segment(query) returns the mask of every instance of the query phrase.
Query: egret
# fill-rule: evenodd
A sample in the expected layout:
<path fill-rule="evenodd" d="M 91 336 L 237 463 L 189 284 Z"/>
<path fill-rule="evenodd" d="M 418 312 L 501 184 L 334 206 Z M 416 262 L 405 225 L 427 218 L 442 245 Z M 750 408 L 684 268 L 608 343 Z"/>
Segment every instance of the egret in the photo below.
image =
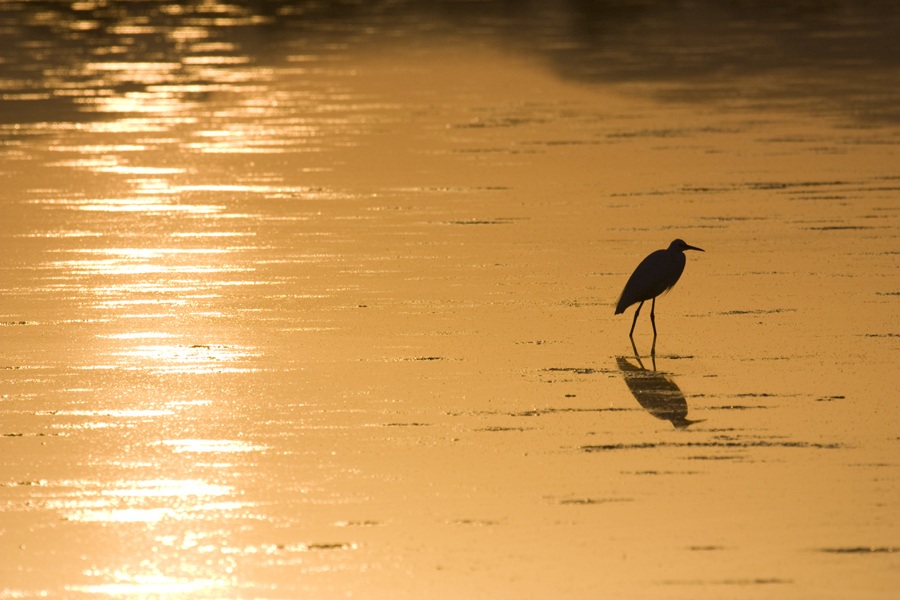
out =
<path fill-rule="evenodd" d="M 640 302 L 635 313 L 629 336 L 633 339 L 633 333 L 639 313 L 645 301 L 652 300 L 650 318 L 653 329 L 655 341 L 656 336 L 655 317 L 655 298 L 671 289 L 678 281 L 684 269 L 686 261 L 684 250 L 704 251 L 703 249 L 689 245 L 681 239 L 674 239 L 667 249 L 656 250 L 647 256 L 637 267 L 628 280 L 619 299 L 616 309 L 614 314 L 620 314 L 633 304 Z"/>

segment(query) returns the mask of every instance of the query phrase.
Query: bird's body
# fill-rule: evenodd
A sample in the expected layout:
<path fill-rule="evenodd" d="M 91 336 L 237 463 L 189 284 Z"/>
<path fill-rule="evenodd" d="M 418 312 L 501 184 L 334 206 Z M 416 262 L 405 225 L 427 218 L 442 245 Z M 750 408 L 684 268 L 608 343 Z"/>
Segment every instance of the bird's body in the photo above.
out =
<path fill-rule="evenodd" d="M 641 262 L 630 277 L 623 290 L 616 307 L 615 314 L 619 314 L 635 303 L 640 303 L 636 311 L 630 334 L 632 336 L 639 312 L 644 302 L 652 299 L 651 318 L 655 337 L 656 333 L 655 322 L 655 298 L 671 289 L 677 282 L 684 271 L 686 260 L 684 250 L 704 250 L 689 245 L 679 238 L 671 243 L 667 249 L 654 251 Z"/>

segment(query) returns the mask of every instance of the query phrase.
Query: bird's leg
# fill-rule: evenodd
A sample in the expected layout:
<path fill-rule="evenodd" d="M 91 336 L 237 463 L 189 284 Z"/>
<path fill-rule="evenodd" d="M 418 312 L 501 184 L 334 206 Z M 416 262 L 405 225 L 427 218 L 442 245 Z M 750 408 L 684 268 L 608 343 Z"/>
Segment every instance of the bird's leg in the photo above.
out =
<path fill-rule="evenodd" d="M 652 301 L 651 308 L 651 321 L 653 328 L 654 334 L 651 349 L 651 357 L 653 366 L 653 370 L 656 371 L 655 352 L 656 343 L 657 339 L 657 333 L 655 325 L 655 296 Z"/>
<path fill-rule="evenodd" d="M 632 337 L 633 339 L 633 333 L 638 316 L 642 306 L 643 306 L 644 301 L 642 301 L 636 310 L 631 328 L 629 335 L 631 339 Z"/>

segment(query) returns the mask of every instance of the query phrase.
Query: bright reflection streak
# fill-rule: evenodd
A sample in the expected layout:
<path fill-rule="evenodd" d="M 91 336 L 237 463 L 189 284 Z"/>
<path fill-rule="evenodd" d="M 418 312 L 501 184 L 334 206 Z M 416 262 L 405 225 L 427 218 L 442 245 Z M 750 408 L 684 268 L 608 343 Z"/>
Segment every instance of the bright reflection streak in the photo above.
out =
<path fill-rule="evenodd" d="M 75 153 L 81 155 L 91 155 L 115 153 L 130 152 L 143 152 L 149 150 L 150 146 L 142 144 L 121 143 L 123 144 L 86 144 L 78 146 L 58 145 L 53 146 L 52 150 L 58 152 Z M 49 163 L 53 165 L 68 166 L 75 166 L 80 162 L 75 160 L 58 163 Z"/>
<path fill-rule="evenodd" d="M 68 520 L 84 522 L 155 523 L 165 520 L 182 520 L 196 518 L 196 513 L 207 511 L 220 512 L 222 504 L 208 501 L 233 494 L 233 487 L 213 484 L 197 479 L 161 479 L 159 480 L 127 481 L 116 482 L 113 487 L 102 487 L 98 490 L 92 488 L 103 484 L 81 481 L 71 482 L 79 491 L 71 496 L 48 500 L 47 507 L 62 512 Z M 237 508 L 243 507 L 241 503 L 227 503 Z"/>
<path fill-rule="evenodd" d="M 50 164 L 50 166 L 66 167 L 91 171 L 96 172 L 110 172 L 119 166 L 120 162 L 118 158 L 105 155 L 104 156 L 66 160 L 58 161 Z"/>
<path fill-rule="evenodd" d="M 127 166 L 118 165 L 114 166 L 104 167 L 93 170 L 99 172 L 105 172 L 126 175 L 159 175 L 180 174 L 185 172 L 186 170 L 182 168 L 143 167 L 139 166 Z"/>
<path fill-rule="evenodd" d="M 160 443 L 166 446 L 172 448 L 174 452 L 181 453 L 237 453 L 263 451 L 268 447 L 261 445 L 256 445 L 245 442 L 234 440 L 185 439 L 179 439 L 177 440 L 166 440 Z"/>
<path fill-rule="evenodd" d="M 104 335 L 98 336 L 101 337 L 111 339 L 151 339 L 170 338 L 181 337 L 181 336 L 174 334 L 162 332 L 130 332 L 126 333 Z"/>
<path fill-rule="evenodd" d="M 248 354 L 235 349 L 222 346 L 195 345 L 191 346 L 151 345 L 153 346 L 139 346 L 133 350 L 121 353 L 119 355 L 124 356 L 184 363 L 193 363 L 213 361 L 228 361 L 247 356 Z"/>
<path fill-rule="evenodd" d="M 254 267 L 240 267 L 232 265 L 213 265 L 203 262 L 198 264 L 197 258 L 201 257 L 225 255 L 233 250 L 229 248 L 114 248 L 67 251 L 76 254 L 84 254 L 109 258 L 99 258 L 58 261 L 51 263 L 54 268 L 81 275 L 130 275 L 153 274 L 203 274 L 242 271 L 252 271 Z M 107 286 L 94 288 L 96 294 L 107 295 L 112 291 L 147 291 L 147 283 L 135 283 L 137 284 L 111 288 Z M 177 259 L 187 258 L 187 263 L 173 264 Z M 161 284 L 153 283 L 158 288 Z"/>
<path fill-rule="evenodd" d="M 156 508 L 150 509 L 128 508 L 123 509 L 111 508 L 103 508 L 99 509 L 82 509 L 71 512 L 65 516 L 68 520 L 86 523 L 92 522 L 109 523 L 157 523 L 168 517 L 175 517 L 176 512 L 168 508 Z"/>
<path fill-rule="evenodd" d="M 164 120 L 159 118 L 149 118 L 139 117 L 121 118 L 109 121 L 99 121 L 82 126 L 86 132 L 106 134 L 128 134 L 151 133 L 161 133 L 168 132 L 174 125 L 195 123 L 196 119 L 192 117 L 181 117 L 167 116 Z"/>
<path fill-rule="evenodd" d="M 134 359 L 137 364 L 123 366 L 127 369 L 148 369 L 160 373 L 198 374 L 232 372 L 252 372 L 257 369 L 227 365 L 255 355 L 246 350 L 226 346 L 198 345 L 188 346 L 164 345 L 142 345 L 113 355 L 128 359 Z"/>
<path fill-rule="evenodd" d="M 98 62 L 86 63 L 83 68 L 85 72 L 89 73 L 93 72 L 100 73 L 120 73 L 127 74 L 130 79 L 136 80 L 146 81 L 150 74 L 154 74 L 163 73 L 167 74 L 180 68 L 181 63 L 177 62 L 144 62 L 130 61 L 128 62 Z"/>
<path fill-rule="evenodd" d="M 79 238 L 94 237 L 92 238 L 102 237 L 103 234 L 98 232 L 84 231 L 54 231 L 52 232 L 39 232 L 23 234 L 20 237 L 31 238 L 46 238 L 50 239 L 55 238 Z"/>
<path fill-rule="evenodd" d="M 173 28 L 168 34 L 169 37 L 179 43 L 196 42 L 199 40 L 207 39 L 210 33 L 204 28 L 198 27 L 182 26 Z M 195 43 L 193 45 L 195 49 L 199 44 Z"/>
<path fill-rule="evenodd" d="M 108 410 L 64 410 L 54 411 L 56 415 L 78 416 L 99 417 L 134 418 L 144 418 L 170 416 L 174 414 L 171 410 L 157 409 L 112 409 Z"/>
<path fill-rule="evenodd" d="M 126 482 L 121 482 L 125 486 L 118 489 L 104 490 L 101 495 L 133 498 L 142 497 L 161 497 L 182 498 L 191 496 L 204 497 L 216 497 L 229 494 L 234 490 L 227 486 L 209 484 L 201 480 L 193 479 L 178 480 L 174 479 L 163 479 L 161 480 L 153 480 Z"/>
<path fill-rule="evenodd" d="M 223 211 L 225 206 L 217 205 L 189 204 L 175 204 L 161 200 L 129 198 L 121 199 L 97 199 L 72 202 L 79 210 L 101 212 L 131 212 L 154 213 L 182 213 L 198 215 L 208 215 Z"/>
<path fill-rule="evenodd" d="M 167 199 L 162 199 L 142 197 L 143 198 L 99 198 L 87 199 L 81 198 L 42 200 L 33 203 L 37 204 L 64 207 L 82 211 L 97 212 L 141 212 L 151 214 L 173 213 L 195 215 L 209 215 L 222 212 L 226 207 L 220 205 L 198 204 L 179 204 Z"/>
<path fill-rule="evenodd" d="M 93 249 L 76 251 L 74 252 L 96 255 L 109 255 L 126 257 L 136 259 L 142 259 L 157 258 L 169 255 L 223 254 L 229 251 L 226 249 L 212 248 L 109 248 L 107 249 Z"/>
<path fill-rule="evenodd" d="M 251 271 L 251 268 L 232 267 L 226 266 L 221 267 L 201 266 L 170 266 L 145 263 L 134 264 L 111 260 L 106 261 L 96 260 L 92 261 L 64 261 L 57 266 L 71 268 L 74 273 L 81 274 L 116 275 L 139 275 L 169 273 L 174 274 L 204 274 L 246 271 Z M 166 301 L 179 303 L 178 298 Z M 131 291 L 139 291 L 138 287 Z"/>
<path fill-rule="evenodd" d="M 69 586 L 65 589 L 70 591 L 105 596 L 118 596 L 125 595 L 142 597 L 162 595 L 195 593 L 214 588 L 223 587 L 227 583 L 214 580 L 189 580 L 160 576 L 139 576 L 131 577 L 118 575 L 119 582 L 105 584 L 78 586 Z"/>
<path fill-rule="evenodd" d="M 128 299 L 124 300 L 107 300 L 96 303 L 96 308 L 107 308 L 111 309 L 124 308 L 139 306 L 186 306 L 190 303 L 188 299 Z M 157 316 L 168 316 L 162 313 L 157 313 Z"/>
<path fill-rule="evenodd" d="M 214 238 L 237 237 L 251 237 L 256 235 L 256 232 L 177 232 L 170 234 L 171 237 L 180 238 Z"/>
<path fill-rule="evenodd" d="M 96 112 L 107 113 L 128 113 L 132 114 L 149 113 L 171 113 L 177 110 L 185 111 L 189 109 L 190 105 L 182 100 L 171 98 L 161 98 L 155 95 L 143 94 L 134 94 L 125 96 L 96 99 L 85 99 L 79 98 L 74 101 L 80 104 L 91 105 Z"/>
<path fill-rule="evenodd" d="M 195 56 L 185 57 L 182 62 L 186 65 L 240 65 L 247 64 L 251 62 L 250 58 L 246 56 L 223 56 Z"/>

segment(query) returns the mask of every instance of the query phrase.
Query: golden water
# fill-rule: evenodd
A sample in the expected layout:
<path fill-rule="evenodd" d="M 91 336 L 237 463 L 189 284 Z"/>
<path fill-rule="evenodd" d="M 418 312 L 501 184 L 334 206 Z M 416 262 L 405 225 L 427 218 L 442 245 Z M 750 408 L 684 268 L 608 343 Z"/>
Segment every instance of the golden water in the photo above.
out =
<path fill-rule="evenodd" d="M 898 349 L 900 170 L 895 9 L 871 13 L 838 3 L 815 11 L 727 13 L 707 5 L 586 13 L 450 3 L 393 5 L 74 3 L 7 3 L 3 8 L 0 240 L 3 259 L 0 306 L 0 597 L 338 598 L 891 598 L 900 583 Z M 630 344 L 631 313 L 612 315 L 621 287 L 642 256 L 678 237 L 707 251 L 690 254 L 682 281 L 658 302 L 655 356 L 646 306 Z"/>

